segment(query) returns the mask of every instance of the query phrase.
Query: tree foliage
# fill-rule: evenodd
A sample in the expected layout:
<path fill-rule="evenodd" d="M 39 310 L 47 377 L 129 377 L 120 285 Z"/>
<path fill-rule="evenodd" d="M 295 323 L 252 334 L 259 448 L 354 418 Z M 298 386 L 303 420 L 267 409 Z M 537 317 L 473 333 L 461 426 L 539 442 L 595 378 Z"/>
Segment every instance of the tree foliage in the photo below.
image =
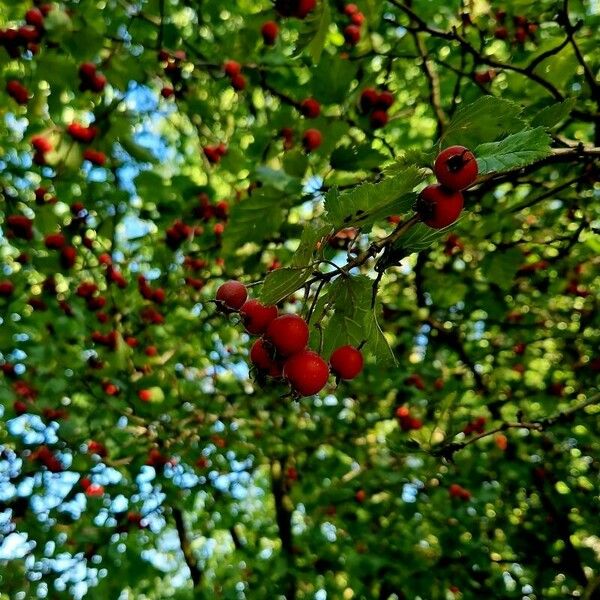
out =
<path fill-rule="evenodd" d="M 0 598 L 362 598 L 366 599 L 597 598 L 600 593 L 600 542 L 597 529 L 599 460 L 598 173 L 600 137 L 597 35 L 599 19 L 591 4 L 574 0 L 483 1 L 365 0 L 350 8 L 337 0 L 220 0 L 67 0 L 49 4 L 14 1 L 1 3 L 0 238 Z M 352 382 L 330 381 L 320 394 L 298 399 L 284 382 L 264 378 L 250 366 L 251 340 L 235 315 L 220 314 L 213 301 L 219 284 L 230 278 L 248 284 L 251 296 L 309 320 L 310 346 L 326 357 L 345 343 L 361 347 L 366 365 Z M 459 221 L 439 231 L 414 217 L 421 189 L 434 181 L 432 166 L 438 151 L 459 143 L 476 156 L 480 177 L 463 192 L 465 207 Z"/>

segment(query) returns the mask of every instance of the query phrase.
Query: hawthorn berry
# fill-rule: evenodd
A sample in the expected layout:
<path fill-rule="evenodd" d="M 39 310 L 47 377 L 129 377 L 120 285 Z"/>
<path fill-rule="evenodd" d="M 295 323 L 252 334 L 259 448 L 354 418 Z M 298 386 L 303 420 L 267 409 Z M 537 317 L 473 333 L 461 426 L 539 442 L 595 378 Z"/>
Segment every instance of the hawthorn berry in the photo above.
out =
<path fill-rule="evenodd" d="M 25 16 L 25 20 L 27 24 L 32 26 L 38 29 L 42 29 L 44 24 L 44 16 L 42 12 L 37 8 L 31 8 L 26 12 Z"/>
<path fill-rule="evenodd" d="M 333 352 L 330 358 L 330 362 L 331 368 L 334 374 L 341 379 L 350 380 L 355 378 L 362 370 L 364 362 L 361 351 L 351 345 L 347 345 L 338 348 Z"/>
<path fill-rule="evenodd" d="M 363 113 L 367 113 L 374 107 L 379 97 L 378 92 L 373 88 L 365 88 L 361 94 L 359 102 L 360 107 Z"/>
<path fill-rule="evenodd" d="M 309 330 L 308 325 L 304 319 L 297 315 L 288 314 L 275 318 L 268 326 L 265 335 L 265 337 L 274 347 L 278 355 L 288 357 L 303 350 L 307 345 L 309 337 Z"/>
<path fill-rule="evenodd" d="M 224 64 L 224 71 L 227 76 L 231 78 L 236 75 L 241 74 L 241 67 L 240 63 L 234 60 L 227 60 Z"/>
<path fill-rule="evenodd" d="M 435 229 L 441 229 L 448 226 L 457 220 L 463 208 L 464 201 L 461 192 L 455 191 L 450 191 L 440 185 L 429 185 L 422 191 L 415 207 L 422 221 L 427 225 Z"/>
<path fill-rule="evenodd" d="M 246 301 L 240 309 L 240 315 L 245 328 L 248 333 L 257 335 L 265 332 L 268 326 L 278 315 L 278 310 L 276 306 L 267 306 L 261 303 L 257 300 L 252 299 Z"/>
<path fill-rule="evenodd" d="M 278 35 L 279 29 L 278 24 L 274 21 L 268 21 L 263 24 L 261 31 L 263 40 L 266 45 L 274 45 Z"/>
<path fill-rule="evenodd" d="M 148 389 L 143 389 L 138 391 L 138 396 L 141 401 L 146 402 L 150 402 L 152 398 L 152 391 Z"/>
<path fill-rule="evenodd" d="M 23 105 L 27 104 L 29 97 L 29 93 L 28 89 L 24 86 L 17 80 L 9 80 L 6 85 L 6 91 L 18 104 Z"/>
<path fill-rule="evenodd" d="M 250 359 L 254 366 L 261 372 L 272 377 L 282 377 L 282 366 L 279 361 L 275 360 L 272 356 L 267 345 L 263 339 L 257 339 L 253 345 L 250 352 Z"/>
<path fill-rule="evenodd" d="M 387 124 L 388 120 L 388 114 L 383 110 L 375 110 L 371 115 L 370 120 L 371 126 L 375 129 L 381 128 Z"/>
<path fill-rule="evenodd" d="M 463 190 L 468 187 L 476 180 L 478 172 L 478 166 L 475 157 L 471 151 L 465 147 L 461 146 L 451 146 L 442 151 L 437 157 L 434 164 L 434 172 L 438 182 L 451 191 L 458 191 Z"/>
<path fill-rule="evenodd" d="M 349 3 L 344 6 L 344 14 L 349 17 L 350 17 L 358 12 L 359 10 L 357 5 L 353 3 Z"/>
<path fill-rule="evenodd" d="M 356 25 L 352 24 L 348 25 L 344 28 L 343 35 L 345 40 L 349 45 L 354 46 L 359 42 L 361 34 L 360 31 L 360 27 Z"/>
<path fill-rule="evenodd" d="M 322 141 L 322 136 L 321 132 L 317 129 L 312 128 L 305 131 L 302 140 L 302 142 L 306 152 L 311 152 L 317 149 L 321 145 Z"/>
<path fill-rule="evenodd" d="M 246 87 L 246 78 L 241 73 L 235 75 L 231 77 L 231 83 L 233 88 L 237 91 L 241 91 L 245 89 Z"/>
<path fill-rule="evenodd" d="M 217 304 L 222 311 L 227 312 L 235 312 L 239 310 L 247 300 L 247 287 L 238 281 L 231 280 L 222 284 L 217 290 L 216 299 Z"/>
<path fill-rule="evenodd" d="M 303 396 L 309 396 L 317 393 L 326 385 L 329 374 L 329 369 L 327 363 L 315 352 L 308 350 L 303 350 L 290 357 L 284 364 L 283 375 L 288 381 L 295 392 Z"/>
<path fill-rule="evenodd" d="M 390 91 L 385 90 L 378 94 L 375 103 L 375 107 L 385 111 L 389 109 L 393 104 L 395 100 L 394 96 Z"/>
<path fill-rule="evenodd" d="M 358 11 L 351 15 L 350 19 L 352 24 L 360 27 L 364 22 L 365 18 L 364 14 L 362 12 Z"/>
<path fill-rule="evenodd" d="M 300 106 L 300 110 L 303 115 L 307 118 L 315 118 L 319 116 L 321 108 L 319 102 L 313 98 L 307 98 L 301 102 Z"/>
<path fill-rule="evenodd" d="M 297 6 L 295 12 L 295 16 L 301 19 L 305 19 L 308 14 L 314 10 L 316 6 L 317 0 L 297 0 Z"/>

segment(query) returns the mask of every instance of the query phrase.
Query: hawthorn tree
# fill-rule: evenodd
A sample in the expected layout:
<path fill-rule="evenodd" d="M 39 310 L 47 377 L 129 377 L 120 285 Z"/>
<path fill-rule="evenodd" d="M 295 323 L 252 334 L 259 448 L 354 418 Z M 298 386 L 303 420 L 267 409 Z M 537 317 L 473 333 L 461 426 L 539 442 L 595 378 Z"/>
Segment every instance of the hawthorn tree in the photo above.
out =
<path fill-rule="evenodd" d="M 2 71 L 0 289 L 0 598 L 263 598 L 310 599 L 596 598 L 600 596 L 598 330 L 600 100 L 597 45 L 599 18 L 592 3 L 573 0 L 458 1 L 362 0 L 355 5 L 333 0 L 104 0 L 67 0 L 49 3 L 12 1 L 0 4 L 0 58 Z"/>

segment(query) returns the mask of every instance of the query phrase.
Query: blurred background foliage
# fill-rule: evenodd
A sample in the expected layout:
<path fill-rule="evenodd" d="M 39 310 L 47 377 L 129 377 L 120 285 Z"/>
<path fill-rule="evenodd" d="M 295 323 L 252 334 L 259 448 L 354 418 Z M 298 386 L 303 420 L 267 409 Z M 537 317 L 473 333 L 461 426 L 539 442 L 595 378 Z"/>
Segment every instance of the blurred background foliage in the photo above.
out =
<path fill-rule="evenodd" d="M 31 4 L 15 0 L 0 4 L 0 598 L 307 598 L 324 599 L 597 598 L 600 592 L 598 371 L 598 46 L 597 2 L 509 0 L 359 1 L 364 18 L 356 46 L 344 40 L 349 20 L 342 1 L 320 0 L 306 19 L 282 18 L 268 0 L 69 0 L 38 7 L 44 11 L 43 27 L 24 23 Z M 457 225 L 434 236 L 423 226 L 401 243 L 381 279 L 373 312 L 370 288 L 376 274 L 367 263 L 328 293 L 334 312 L 317 303 L 326 349 L 333 336 L 367 339 L 365 372 L 357 380 L 336 386 L 333 380 L 321 395 L 293 401 L 282 385 L 257 382 L 248 365 L 249 338 L 235 320 L 216 314 L 211 300 L 222 279 L 258 283 L 281 267 L 309 264 L 317 247 L 319 258 L 342 266 L 349 255 L 348 237 L 322 238 L 335 222 L 337 193 L 357 190 L 352 200 L 369 212 L 351 244 L 360 250 L 393 231 L 397 213 L 407 213 L 440 144 L 492 145 L 481 183 L 465 193 L 466 211 Z M 365 87 L 391 91 L 394 99 L 386 126 L 374 129 L 358 103 Z M 307 312 L 302 286 L 282 270 L 285 311 Z M 80 65 L 92 61 L 107 80 L 90 91 L 79 75 Z M 225 59 L 241 63 L 245 89 L 235 90 L 223 69 Z M 536 131 L 520 151 L 512 137 L 506 164 L 497 158 L 508 135 Z M 341 330 L 336 317 L 372 313 L 358 331 Z M 322 144 L 313 153 L 302 150 L 302 137 L 310 127 L 322 132 Z M 98 128 L 91 143 L 78 142 L 71 123 Z M 301 116 L 300 103 L 310 96 L 321 104 L 316 119 Z M 273 46 L 263 43 L 261 27 L 275 20 L 280 34 Z M 48 249 L 47 235 L 61 232 L 73 251 Z M 303 263 L 295 253 L 304 230 L 310 254 Z M 20 102 L 11 81 L 26 89 Z M 150 390 L 150 401 L 141 401 L 139 391 Z"/>

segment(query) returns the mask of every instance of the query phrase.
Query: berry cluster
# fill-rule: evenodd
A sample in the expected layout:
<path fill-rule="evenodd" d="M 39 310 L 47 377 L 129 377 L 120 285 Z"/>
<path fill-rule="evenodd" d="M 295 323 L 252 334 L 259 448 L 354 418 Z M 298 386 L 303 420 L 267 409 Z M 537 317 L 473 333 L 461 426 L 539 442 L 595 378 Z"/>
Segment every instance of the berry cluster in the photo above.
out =
<path fill-rule="evenodd" d="M 387 124 L 388 120 L 388 109 L 394 104 L 394 97 L 392 93 L 386 90 L 379 92 L 373 88 L 366 88 L 361 94 L 359 104 L 361 112 L 366 115 L 370 114 L 370 124 L 375 129 L 381 128 Z"/>
<path fill-rule="evenodd" d="M 27 10 L 25 17 L 25 24 L 16 29 L 10 28 L 0 30 L 0 46 L 3 46 L 11 58 L 18 58 L 25 49 L 36 55 L 39 50 L 39 45 L 45 32 L 44 23 L 45 18 L 53 8 L 52 4 L 48 3 L 41 5 L 39 9 L 34 7 Z"/>
<path fill-rule="evenodd" d="M 279 28 L 278 24 L 274 21 L 267 21 L 262 25 L 261 30 L 261 34 L 263 38 L 264 43 L 271 46 L 275 44 L 279 32 Z"/>
<path fill-rule="evenodd" d="M 30 94 L 28 89 L 22 84 L 17 80 L 9 80 L 6 85 L 6 90 L 9 96 L 11 96 L 18 104 L 23 105 L 28 103 Z"/>
<path fill-rule="evenodd" d="M 513 24 L 512 35 L 512 39 L 515 44 L 523 45 L 528 39 L 535 41 L 535 36 L 538 29 L 538 24 L 528 20 L 525 16 L 519 15 L 515 15 L 512 19 Z M 494 38 L 501 40 L 508 40 L 511 34 L 507 22 L 507 14 L 505 9 L 498 9 L 495 14 L 495 18 L 497 25 L 494 31 Z"/>
<path fill-rule="evenodd" d="M 293 17 L 301 19 L 305 19 L 311 11 L 312 12 L 315 8 L 318 0 L 275 0 L 275 9 L 282 17 Z"/>
<path fill-rule="evenodd" d="M 463 208 L 464 200 L 461 191 L 469 187 L 476 180 L 478 172 L 477 162 L 472 152 L 463 146 L 452 146 L 442 151 L 437 157 L 434 164 L 434 173 L 439 183 L 435 185 L 430 185 L 423 189 L 420 195 L 415 207 L 422 221 L 430 227 L 437 229 L 445 228 L 457 220 Z"/>
<path fill-rule="evenodd" d="M 395 413 L 397 418 L 398 418 L 401 429 L 404 431 L 418 430 L 422 428 L 422 423 L 421 419 L 411 416 L 410 411 L 407 407 L 403 406 L 397 408 Z"/>
<path fill-rule="evenodd" d="M 93 92 L 99 93 L 103 91 L 106 85 L 107 81 L 106 77 L 101 73 L 97 71 L 97 66 L 91 62 L 85 62 L 80 65 L 78 73 L 81 81 L 79 88 L 81 92 L 89 90 Z"/>
<path fill-rule="evenodd" d="M 247 333 L 263 336 L 255 341 L 250 351 L 250 359 L 260 376 L 286 380 L 296 395 L 307 396 L 318 393 L 326 384 L 331 370 L 339 379 L 349 380 L 355 378 L 363 369 L 363 359 L 361 351 L 351 346 L 344 346 L 336 349 L 331 355 L 330 365 L 317 353 L 307 348 L 309 337 L 309 326 L 303 318 L 294 314 L 286 314 L 279 316 L 277 307 L 264 305 L 255 299 L 248 299 L 247 287 L 237 281 L 228 281 L 218 288 L 215 300 L 220 310 L 226 313 L 238 312 Z"/>
<path fill-rule="evenodd" d="M 344 6 L 344 14 L 350 19 L 350 23 L 343 29 L 343 35 L 346 42 L 351 46 L 357 45 L 361 37 L 361 27 L 365 19 L 364 14 L 361 12 L 356 4 L 351 3 Z"/>
<path fill-rule="evenodd" d="M 224 70 L 225 74 L 230 80 L 232 86 L 236 91 L 240 91 L 245 89 L 246 85 L 246 79 L 241 71 L 242 69 L 240 63 L 234 60 L 227 60 L 224 64 Z"/>

